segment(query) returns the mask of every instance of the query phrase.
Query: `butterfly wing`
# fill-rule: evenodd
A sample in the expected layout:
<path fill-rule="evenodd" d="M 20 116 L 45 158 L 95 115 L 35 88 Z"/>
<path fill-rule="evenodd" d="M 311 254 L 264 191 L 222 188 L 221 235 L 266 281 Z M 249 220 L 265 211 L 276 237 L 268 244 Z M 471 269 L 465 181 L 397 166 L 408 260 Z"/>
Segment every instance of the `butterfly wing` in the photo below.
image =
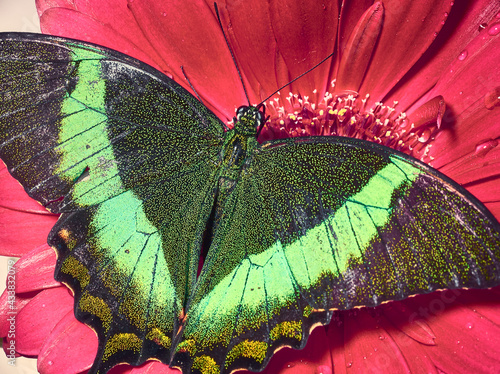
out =
<path fill-rule="evenodd" d="M 202 237 L 213 203 L 215 182 L 224 130 L 221 122 L 189 93 L 167 77 L 134 59 L 110 50 L 81 42 L 41 35 L 19 34 L 3 34 L 0 38 L 0 155 L 11 173 L 24 187 L 28 194 L 53 212 L 62 214 L 47 240 L 57 251 L 56 279 L 68 284 L 75 293 L 75 316 L 98 331 L 100 345 L 93 371 L 105 371 L 119 362 L 138 364 L 153 356 L 169 363 L 169 350 L 181 319 L 186 296 L 195 280 Z"/>
<path fill-rule="evenodd" d="M 250 155 L 237 183 L 224 204 L 219 224 L 189 307 L 183 336 L 173 361 L 182 368 L 191 365 L 202 372 L 230 372 L 238 368 L 260 369 L 265 366 L 273 352 L 283 346 L 303 347 L 313 325 L 328 323 L 334 309 L 348 309 L 358 306 L 375 306 L 386 300 L 398 300 L 413 294 L 425 293 L 444 288 L 497 286 L 500 281 L 500 225 L 479 201 L 453 181 L 422 163 L 391 149 L 355 139 L 328 137 L 315 137 L 270 142 L 259 147 Z"/>

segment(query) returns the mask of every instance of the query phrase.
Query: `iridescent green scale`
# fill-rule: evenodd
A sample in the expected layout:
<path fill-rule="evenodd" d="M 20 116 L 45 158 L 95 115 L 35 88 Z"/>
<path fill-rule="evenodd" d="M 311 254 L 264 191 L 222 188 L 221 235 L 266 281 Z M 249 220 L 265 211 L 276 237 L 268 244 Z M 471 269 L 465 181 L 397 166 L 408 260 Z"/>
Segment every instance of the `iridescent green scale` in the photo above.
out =
<path fill-rule="evenodd" d="M 58 254 L 55 278 L 69 285 L 75 293 L 75 316 L 96 330 L 100 346 L 91 373 L 104 373 L 121 361 L 136 365 L 153 358 L 186 372 L 227 373 L 239 368 L 261 371 L 276 350 L 284 346 L 303 348 L 312 326 L 329 323 L 333 310 L 369 306 L 443 288 L 490 287 L 500 284 L 500 225 L 479 201 L 450 179 L 414 159 L 393 150 L 360 140 L 336 137 L 307 137 L 257 143 L 256 133 L 263 116 L 256 107 L 240 107 L 234 129 L 226 132 L 221 121 L 183 88 L 153 68 L 117 52 L 83 42 L 41 35 L 3 33 L 0 37 L 0 156 L 30 196 L 61 217 L 47 238 Z M 197 274 L 202 244 L 207 252 L 202 271 Z"/>

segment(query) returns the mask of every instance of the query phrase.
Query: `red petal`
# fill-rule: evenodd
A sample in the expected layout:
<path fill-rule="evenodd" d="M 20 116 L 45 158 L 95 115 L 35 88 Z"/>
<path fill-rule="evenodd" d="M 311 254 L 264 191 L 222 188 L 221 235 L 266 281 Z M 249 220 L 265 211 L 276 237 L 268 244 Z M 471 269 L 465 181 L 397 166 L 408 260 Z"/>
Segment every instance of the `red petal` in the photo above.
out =
<path fill-rule="evenodd" d="M 312 67 L 334 51 L 338 20 L 339 9 L 336 1 L 324 2 L 307 2 L 292 0 L 278 0 L 270 2 L 270 11 L 272 26 L 277 43 L 277 47 L 290 73 L 288 80 L 297 77 Z M 321 98 L 329 86 L 328 75 L 332 62 L 327 61 L 307 74 L 305 78 L 293 83 L 291 90 L 304 96 L 312 96 L 314 90 L 318 90 Z M 278 84 L 286 84 L 286 81 Z"/>
<path fill-rule="evenodd" d="M 16 318 L 16 351 L 24 355 L 37 356 L 47 337 L 57 323 L 61 320 L 64 315 L 73 310 L 73 298 L 66 287 L 57 287 L 44 290 L 35 296 L 19 313 Z"/>
<path fill-rule="evenodd" d="M 344 343 L 346 366 L 349 368 L 348 373 L 366 373 L 372 370 L 382 373 L 387 372 L 387 368 L 391 368 L 391 373 L 405 373 L 409 372 L 408 365 L 400 349 L 390 335 L 382 328 L 379 325 L 376 318 L 372 317 L 369 310 L 365 309 L 361 309 L 347 314 L 344 318 Z"/>
<path fill-rule="evenodd" d="M 47 241 L 47 236 L 50 230 L 57 220 L 57 216 L 53 215 L 26 213 L 8 209 L 0 208 L 0 255 L 9 256 L 20 257 L 29 251 Z"/>
<path fill-rule="evenodd" d="M 427 353 L 427 348 L 424 344 L 420 344 L 420 342 L 411 338 L 400 330 L 393 328 L 390 324 L 390 319 L 384 319 L 386 318 L 380 320 L 381 324 L 391 336 L 397 346 L 401 351 L 408 365 L 409 370 L 408 373 L 417 374 L 442 374 L 430 359 Z M 386 362 L 382 358 L 380 367 L 384 368 L 387 366 Z M 439 349 L 439 347 L 433 347 L 433 349 Z"/>
<path fill-rule="evenodd" d="M 463 293 L 474 292 L 474 290 L 453 290 L 444 298 L 442 293 L 418 296 L 419 305 L 414 307 L 425 319 L 436 335 L 436 349 L 429 347 L 426 351 L 436 365 L 443 371 L 447 373 L 498 372 L 500 368 L 499 352 L 500 342 L 500 327 L 491 321 L 483 317 L 474 310 L 455 301 L 460 300 Z M 500 300 L 496 295 L 496 303 L 498 308 Z M 489 297 L 495 297 L 495 293 L 489 292 Z M 409 299 L 409 303 L 413 302 L 417 297 Z"/>
<path fill-rule="evenodd" d="M 2 207 L 20 211 L 50 214 L 43 206 L 36 201 L 30 198 L 18 181 L 13 178 L 9 173 L 4 163 L 0 160 L 0 207 Z"/>
<path fill-rule="evenodd" d="M 229 25 L 225 30 L 241 71 L 248 82 L 249 95 L 252 102 L 259 102 L 280 87 L 277 80 L 277 64 L 281 61 L 276 58 L 277 49 L 271 22 L 269 6 L 266 2 L 245 2 L 224 1 L 217 3 L 220 12 L 223 25 Z M 212 2 L 206 1 L 211 6 Z"/>
<path fill-rule="evenodd" d="M 4 291 L 0 297 L 0 337 L 6 337 L 12 325 L 15 329 L 16 320 L 11 317 L 16 315 L 27 304 L 28 304 L 35 295 L 36 294 L 22 295 L 15 295 L 14 302 L 12 298 L 12 293 L 9 293 L 9 282 L 7 282 L 7 287 Z"/>
<path fill-rule="evenodd" d="M 17 277 L 16 280 L 16 292 L 18 293 L 29 292 L 48 288 L 61 286 L 61 284 L 54 279 L 54 270 L 57 257 L 54 250 L 46 244 L 45 244 L 29 252 L 18 260 L 16 264 Z"/>
<path fill-rule="evenodd" d="M 446 73 L 437 84 L 421 101 L 438 93 L 443 96 L 449 108 L 443 118 L 443 130 L 437 135 L 428 155 L 433 158 L 432 165 L 454 179 L 459 177 L 460 169 L 454 167 L 453 163 L 476 151 L 476 148 L 485 142 L 500 137 L 500 106 L 490 109 L 486 107 L 484 98 L 492 91 L 496 90 L 500 81 L 500 69 L 495 68 L 500 58 L 500 34 L 490 35 L 487 28 L 466 47 L 467 57 L 462 60 L 457 59 L 450 66 Z M 477 157 L 484 158 L 484 150 L 480 148 Z"/>
<path fill-rule="evenodd" d="M 98 340 L 95 332 L 84 324 L 77 321 L 73 313 L 71 309 L 55 326 L 46 339 L 40 351 L 38 358 L 38 371 L 45 374 L 67 374 L 78 373 L 90 368 L 96 355 L 98 346 Z"/>
<path fill-rule="evenodd" d="M 361 98 L 370 93 L 370 103 L 381 101 L 384 97 L 407 72 L 428 48 L 443 25 L 445 19 L 451 8 L 451 1 L 429 0 L 422 1 L 404 0 L 389 0 L 384 2 L 385 15 L 384 22 L 378 43 L 360 90 Z"/>
<path fill-rule="evenodd" d="M 229 51 L 226 45 L 219 26 L 212 12 L 212 8 L 201 0 L 187 2 L 177 0 L 167 3 L 147 2 L 135 1 L 128 4 L 135 18 L 151 44 L 168 64 L 173 75 L 180 82 L 186 82 L 180 66 L 183 66 L 187 76 L 201 97 L 214 108 L 221 118 L 230 119 L 234 118 L 235 108 L 246 103 L 245 96 Z"/>
<path fill-rule="evenodd" d="M 392 91 L 389 96 L 383 100 L 387 103 L 391 103 L 395 100 L 399 102 L 398 106 L 400 110 L 404 110 L 432 88 L 445 70 L 461 53 L 464 49 L 480 31 L 479 25 L 489 21 L 493 17 L 500 12 L 500 2 L 488 0 L 477 0 L 475 1 L 456 1 L 443 28 L 433 44 L 417 63 L 412 68 L 401 82 L 397 86 L 396 90 Z"/>
<path fill-rule="evenodd" d="M 435 335 L 427 324 L 423 321 L 419 319 L 416 319 L 417 315 L 413 310 L 406 305 L 405 301 L 395 301 L 382 306 L 381 310 L 383 314 L 391 324 L 412 339 L 420 343 L 428 345 L 435 345 Z"/>
<path fill-rule="evenodd" d="M 158 69 L 167 67 L 158 56 L 155 61 L 156 53 L 153 53 L 151 48 L 147 48 L 148 44 L 146 40 L 139 48 L 132 40 L 118 32 L 111 26 L 107 23 L 102 23 L 98 20 L 80 12 L 64 8 L 50 8 L 43 13 L 40 19 L 43 32 L 48 34 L 72 38 L 87 41 L 120 51 L 121 52 L 127 54 L 151 65 Z M 131 23 L 128 27 L 130 29 L 138 29 L 137 34 L 142 35 L 135 23 Z M 106 21 L 111 21 L 114 26 L 114 19 Z"/>
<path fill-rule="evenodd" d="M 304 349 L 302 350 L 293 350 L 289 348 L 285 348 L 278 351 L 272 358 L 268 365 L 262 373 L 267 374 L 283 373 L 290 374 L 315 373 L 321 373 L 321 370 L 325 370 L 323 374 L 327 374 L 326 368 L 331 368 L 332 364 L 328 340 L 325 328 L 320 326 L 313 330 Z M 248 373 L 248 371 L 239 371 L 238 374 Z"/>
<path fill-rule="evenodd" d="M 383 23 L 384 9 L 382 3 L 377 2 L 365 12 L 354 29 L 347 43 L 341 59 L 337 75 L 336 87 L 336 91 L 352 90 L 357 92 L 363 79 L 368 66 Z"/>

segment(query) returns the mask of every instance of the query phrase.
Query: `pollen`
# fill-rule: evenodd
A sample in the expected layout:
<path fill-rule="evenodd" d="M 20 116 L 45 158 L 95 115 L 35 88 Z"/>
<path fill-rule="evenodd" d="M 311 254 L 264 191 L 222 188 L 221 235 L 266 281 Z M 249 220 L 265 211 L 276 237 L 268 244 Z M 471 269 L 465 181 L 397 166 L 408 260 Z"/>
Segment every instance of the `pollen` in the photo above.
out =
<path fill-rule="evenodd" d="M 428 154 L 433 141 L 439 130 L 439 120 L 433 121 L 427 121 L 424 126 L 412 123 L 406 114 L 397 110 L 398 101 L 394 101 L 392 105 L 386 105 L 380 102 L 375 103 L 371 108 L 367 106 L 368 95 L 361 97 L 353 91 L 342 93 L 325 93 L 322 99 L 318 94 L 308 97 L 297 94 L 290 94 L 284 98 L 279 95 L 266 104 L 266 114 L 270 116 L 259 137 L 259 141 L 278 139 L 301 136 L 340 136 L 356 138 L 375 142 L 409 154 L 425 162 L 430 163 L 431 159 Z M 335 87 L 335 80 L 330 86 Z"/>

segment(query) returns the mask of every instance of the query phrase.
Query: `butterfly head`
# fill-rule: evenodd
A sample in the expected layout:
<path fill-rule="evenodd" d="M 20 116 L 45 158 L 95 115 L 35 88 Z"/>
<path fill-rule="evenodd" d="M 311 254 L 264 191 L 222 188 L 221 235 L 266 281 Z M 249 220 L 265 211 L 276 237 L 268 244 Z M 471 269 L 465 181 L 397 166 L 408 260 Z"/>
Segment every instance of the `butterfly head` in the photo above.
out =
<path fill-rule="evenodd" d="M 237 109 L 236 113 L 236 117 L 234 119 L 234 124 L 236 132 L 245 135 L 256 136 L 266 121 L 265 112 L 265 106 L 261 105 L 255 106 L 241 106 Z"/>

